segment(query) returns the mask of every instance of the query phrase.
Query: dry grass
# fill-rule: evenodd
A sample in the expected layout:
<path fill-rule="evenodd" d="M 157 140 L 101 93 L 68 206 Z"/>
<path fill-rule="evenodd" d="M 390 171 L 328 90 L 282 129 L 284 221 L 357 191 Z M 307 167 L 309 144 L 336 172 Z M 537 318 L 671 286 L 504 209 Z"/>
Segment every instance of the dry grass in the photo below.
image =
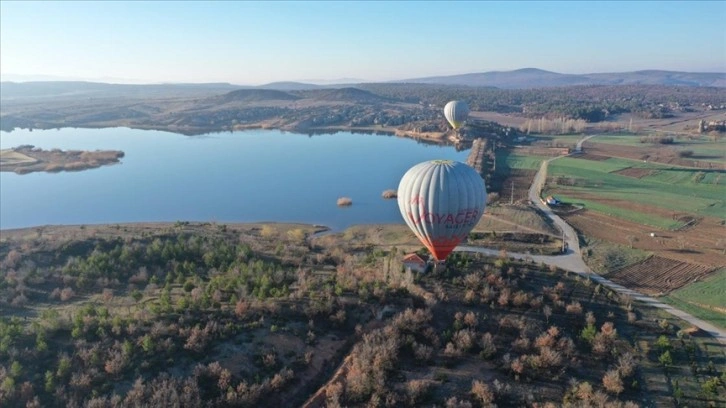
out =
<path fill-rule="evenodd" d="M 397 191 L 393 189 L 387 189 L 389 190 L 385 190 L 382 194 L 382 197 L 385 199 L 390 199 L 397 198 Z"/>
<path fill-rule="evenodd" d="M 352 199 L 348 197 L 339 197 L 337 200 L 337 205 L 340 206 L 348 206 L 352 205 Z"/>
<path fill-rule="evenodd" d="M 24 154 L 17 152 L 12 149 L 2 149 L 0 152 L 0 163 L 9 165 L 13 164 L 13 165 L 34 163 L 38 161 L 37 160 Z"/>

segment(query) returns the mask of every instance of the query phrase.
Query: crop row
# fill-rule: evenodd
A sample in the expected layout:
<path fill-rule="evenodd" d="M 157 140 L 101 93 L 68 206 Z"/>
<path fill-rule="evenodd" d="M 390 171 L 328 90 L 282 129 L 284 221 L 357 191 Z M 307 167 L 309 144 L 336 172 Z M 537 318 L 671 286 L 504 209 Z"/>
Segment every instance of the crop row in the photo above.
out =
<path fill-rule="evenodd" d="M 626 286 L 648 294 L 655 294 L 666 293 L 683 286 L 692 281 L 696 278 L 705 275 L 711 271 L 711 267 L 683 262 L 657 256 L 654 256 L 644 261 L 624 268 L 609 275 L 611 279 Z"/>

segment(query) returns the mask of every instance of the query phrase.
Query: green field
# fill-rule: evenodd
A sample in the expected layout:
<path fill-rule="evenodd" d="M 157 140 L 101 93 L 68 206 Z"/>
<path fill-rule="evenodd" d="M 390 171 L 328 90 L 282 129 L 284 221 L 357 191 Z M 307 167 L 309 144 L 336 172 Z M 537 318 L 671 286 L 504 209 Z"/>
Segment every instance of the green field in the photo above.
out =
<path fill-rule="evenodd" d="M 726 328 L 726 268 L 713 274 L 702 281 L 693 283 L 686 286 L 665 296 L 661 300 L 704 320 L 708 321 L 722 328 Z M 709 308 L 720 308 L 723 312 Z"/>
<path fill-rule="evenodd" d="M 564 135 L 537 135 L 529 135 L 528 137 L 534 138 L 539 142 L 551 143 L 552 146 L 573 147 L 584 137 L 580 134 Z"/>
<path fill-rule="evenodd" d="M 573 198 L 579 192 L 606 199 L 624 200 L 656 207 L 675 212 L 684 212 L 726 219 L 726 176 L 725 171 L 676 168 L 665 165 L 615 158 L 602 161 L 585 160 L 567 157 L 550 162 L 548 174 L 550 180 L 562 181 L 563 185 L 558 185 L 549 181 L 546 190 L 546 194 L 554 194 L 581 203 L 595 210 L 638 222 L 656 226 L 664 226 L 668 221 L 633 211 Z M 639 179 L 615 173 L 616 171 L 631 167 L 652 170 L 651 174 Z"/>
<path fill-rule="evenodd" d="M 641 143 L 641 139 L 642 135 L 622 134 L 603 134 L 589 140 L 588 143 L 598 143 L 611 144 L 633 146 L 646 146 L 650 144 L 646 143 Z"/>
<path fill-rule="evenodd" d="M 681 150 L 690 150 L 694 152 L 692 159 L 699 160 L 706 160 L 711 161 L 726 162 L 726 141 L 716 142 L 705 142 L 694 143 L 686 146 Z"/>
<path fill-rule="evenodd" d="M 564 202 L 582 206 L 589 210 L 598 212 L 625 220 L 640 224 L 654 227 L 666 230 L 680 227 L 682 223 L 672 219 L 661 217 L 651 214 L 631 210 L 619 207 L 611 206 L 594 201 L 576 198 L 565 193 L 556 192 L 556 197 Z M 549 195 L 552 190 L 548 190 L 542 195 Z"/>
<path fill-rule="evenodd" d="M 708 136 L 701 136 L 695 138 L 675 137 L 673 144 L 667 145 L 658 145 L 658 146 L 671 148 L 677 151 L 684 151 L 689 150 L 694 153 L 689 159 L 722 162 L 726 162 L 726 140 L 716 140 Z M 608 135 L 598 135 L 597 137 L 590 139 L 588 143 L 596 143 L 643 147 L 657 145 L 652 143 L 641 143 L 641 135 L 606 134 Z"/>
<path fill-rule="evenodd" d="M 496 157 L 496 161 L 497 171 L 508 172 L 509 169 L 530 170 L 538 170 L 540 167 L 543 160 L 547 159 L 547 157 L 512 154 L 503 155 L 499 153 Z"/>

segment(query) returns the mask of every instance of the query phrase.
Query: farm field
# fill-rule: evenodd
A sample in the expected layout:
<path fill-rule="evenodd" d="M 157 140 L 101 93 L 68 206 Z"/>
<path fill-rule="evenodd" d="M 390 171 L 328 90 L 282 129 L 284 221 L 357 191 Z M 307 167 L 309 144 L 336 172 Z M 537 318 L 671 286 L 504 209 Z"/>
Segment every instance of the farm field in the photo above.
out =
<path fill-rule="evenodd" d="M 726 328 L 726 268 L 725 268 L 709 275 L 703 279 L 685 286 L 677 290 L 660 299 L 695 316 L 719 325 L 721 327 Z"/>
<path fill-rule="evenodd" d="M 502 232 L 532 232 L 547 235 L 558 236 L 557 230 L 550 224 L 545 221 L 535 210 L 527 205 L 493 205 L 487 207 L 484 215 L 472 232 L 487 232 L 491 231 Z"/>
<path fill-rule="evenodd" d="M 637 146 L 641 147 L 645 145 L 641 141 L 641 135 L 629 134 L 615 134 L 605 134 L 599 135 L 595 138 L 592 139 L 587 143 L 594 144 L 602 143 L 607 144 L 611 144 L 629 146 Z"/>
<path fill-rule="evenodd" d="M 542 161 L 550 157 L 540 156 L 531 156 L 522 154 L 518 154 L 515 149 L 515 152 L 510 151 L 506 152 L 499 152 L 496 156 L 496 161 L 495 170 L 491 182 L 487 186 L 489 193 L 495 192 L 499 195 L 498 200 L 492 200 L 504 204 L 512 202 L 515 203 L 528 201 L 528 191 L 534 176 L 541 165 Z"/>
<path fill-rule="evenodd" d="M 654 214 L 645 212 L 637 212 L 633 210 L 612 205 L 613 202 L 625 200 L 610 200 L 599 197 L 594 197 L 590 200 L 583 198 L 583 194 L 574 189 L 561 189 L 562 192 L 552 193 L 560 200 L 575 206 L 583 206 L 591 211 L 596 211 L 606 215 L 616 217 L 620 219 L 633 222 L 658 229 L 674 229 L 684 224 L 681 222 Z"/>
<path fill-rule="evenodd" d="M 586 194 L 592 197 L 638 203 L 676 212 L 687 212 L 696 215 L 712 216 L 726 219 L 726 171 L 675 168 L 651 163 L 646 163 L 623 159 L 612 158 L 605 160 L 590 160 L 579 158 L 567 157 L 551 162 L 548 170 L 549 182 L 546 188 L 547 194 L 561 194 L 563 189 L 567 189 L 570 195 Z M 626 169 L 634 169 L 646 175 L 639 178 L 621 174 Z M 637 219 L 640 215 L 637 210 L 627 219 Z M 607 212 L 615 215 L 618 211 L 613 209 Z"/>
<path fill-rule="evenodd" d="M 549 158 L 544 156 L 536 156 L 524 155 L 513 153 L 507 154 L 498 154 L 496 158 L 496 170 L 498 173 L 508 169 L 531 170 L 538 170 L 542 161 Z"/>
<path fill-rule="evenodd" d="M 541 135 L 529 135 L 528 137 L 534 138 L 536 140 L 535 144 L 543 144 L 551 146 L 560 147 L 569 147 L 573 148 L 577 143 L 577 142 L 583 138 L 583 136 L 579 134 L 563 135 Z"/>
<path fill-rule="evenodd" d="M 643 135 L 613 134 L 603 134 L 594 139 L 590 139 L 587 143 L 594 145 L 603 144 L 607 144 L 625 146 L 634 146 L 639 148 L 656 147 L 665 147 L 667 152 L 677 154 L 683 151 L 690 151 L 694 154 L 687 158 L 691 160 L 718 161 L 726 164 L 726 141 L 710 136 L 675 136 L 673 144 L 659 146 L 656 144 L 645 141 Z"/>
<path fill-rule="evenodd" d="M 608 279 L 644 294 L 658 296 L 668 293 L 685 285 L 692 280 L 702 278 L 708 275 L 714 269 L 708 266 L 683 262 L 658 256 L 653 256 L 643 261 L 607 274 Z"/>
<path fill-rule="evenodd" d="M 677 143 L 670 145 L 643 143 L 633 144 L 603 143 L 598 136 L 583 143 L 583 149 L 588 153 L 612 157 L 641 161 L 653 162 L 683 167 L 692 167 L 702 169 L 724 170 L 725 163 L 723 157 L 716 152 L 724 152 L 725 142 L 694 144 L 681 144 Z M 692 150 L 695 157 L 680 157 L 679 151 Z M 608 139 L 607 135 L 604 140 Z"/>
<path fill-rule="evenodd" d="M 724 242 L 722 240 L 725 228 L 716 218 L 703 218 L 698 220 L 696 224 L 678 231 L 668 231 L 656 232 L 654 238 L 649 235 L 652 229 L 645 228 L 642 224 L 624 220 L 593 211 L 584 210 L 562 216 L 565 220 L 583 235 L 624 246 L 632 246 L 637 249 L 650 252 L 666 257 L 686 262 L 707 265 L 717 268 L 726 264 L 726 256 L 723 251 Z"/>

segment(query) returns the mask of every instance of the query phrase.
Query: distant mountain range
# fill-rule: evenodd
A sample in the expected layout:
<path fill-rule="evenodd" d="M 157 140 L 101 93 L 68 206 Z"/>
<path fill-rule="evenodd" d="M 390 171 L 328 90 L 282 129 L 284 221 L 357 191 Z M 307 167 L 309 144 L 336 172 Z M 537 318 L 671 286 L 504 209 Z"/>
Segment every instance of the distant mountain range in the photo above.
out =
<path fill-rule="evenodd" d="M 72 81 L 50 81 L 18 82 L 2 81 L 0 85 L 0 98 L 6 101 L 24 99 L 51 98 L 71 99 L 80 98 L 102 98 L 125 97 L 139 98 L 158 97 L 207 97 L 237 90 L 271 90 L 289 92 L 334 89 L 345 89 L 344 93 L 331 95 L 321 94 L 321 98 L 337 98 L 341 100 L 371 99 L 372 95 L 354 94 L 355 83 L 322 85 L 298 82 L 278 82 L 257 86 L 245 86 L 226 83 L 170 84 L 115 84 L 96 82 Z M 492 87 L 506 89 L 518 89 L 564 87 L 580 85 L 654 85 L 704 87 L 726 87 L 726 73 L 697 73 L 651 70 L 619 73 L 571 74 L 563 74 L 532 68 L 510 71 L 497 71 L 446 76 L 420 78 L 387 82 L 386 84 L 395 84 L 402 83 L 453 86 Z M 238 93 L 227 97 L 231 100 L 240 99 L 254 100 L 265 99 L 289 99 L 291 95 L 259 93 Z"/>
<path fill-rule="evenodd" d="M 397 83 L 414 83 L 502 88 L 511 89 L 520 89 L 550 87 L 562 87 L 580 85 L 654 85 L 712 87 L 726 87 L 726 73 L 699 73 L 653 70 L 616 73 L 574 74 L 562 74 L 534 68 L 527 68 L 510 71 L 500 71 L 420 78 L 390 82 Z"/>

